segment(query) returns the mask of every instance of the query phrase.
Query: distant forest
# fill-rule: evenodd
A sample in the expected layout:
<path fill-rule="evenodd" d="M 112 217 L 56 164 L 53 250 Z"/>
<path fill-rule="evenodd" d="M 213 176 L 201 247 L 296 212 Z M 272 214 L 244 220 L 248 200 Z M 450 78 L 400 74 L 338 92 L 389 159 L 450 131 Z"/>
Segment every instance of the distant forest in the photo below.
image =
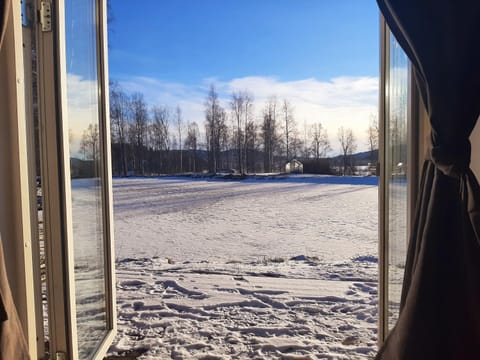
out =
<path fill-rule="evenodd" d="M 284 172 L 286 164 L 295 158 L 303 163 L 303 172 L 323 174 L 339 173 L 350 174 L 354 172 L 354 166 L 377 162 L 378 134 L 378 123 L 373 116 L 367 130 L 370 151 L 355 155 L 357 147 L 356 139 L 351 129 L 339 128 L 337 138 L 341 146 L 341 155 L 333 158 L 327 157 L 331 149 L 328 132 L 321 123 L 306 124 L 300 129 L 295 118 L 294 107 L 287 98 L 280 100 L 273 96 L 266 101 L 259 114 L 255 114 L 253 94 L 246 91 L 232 93 L 226 106 L 221 105 L 215 86 L 211 84 L 204 102 L 205 114 L 202 123 L 185 120 L 180 106 L 170 107 L 163 105 L 148 106 L 142 93 L 128 93 L 115 81 L 110 86 L 110 104 L 112 167 L 114 176 L 208 173 L 212 174 L 226 172 L 238 174 Z M 80 147 L 84 162 L 96 162 L 98 155 L 98 127 L 90 126 L 83 134 Z"/>

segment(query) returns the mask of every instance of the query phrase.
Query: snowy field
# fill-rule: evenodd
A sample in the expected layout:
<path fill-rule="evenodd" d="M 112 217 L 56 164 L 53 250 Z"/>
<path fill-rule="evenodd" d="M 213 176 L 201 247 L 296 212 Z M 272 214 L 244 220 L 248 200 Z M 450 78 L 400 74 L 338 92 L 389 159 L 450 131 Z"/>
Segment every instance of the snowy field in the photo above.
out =
<path fill-rule="evenodd" d="M 109 355 L 124 355 L 146 359 L 367 359 L 375 356 L 377 332 L 377 178 L 357 178 L 293 176 L 281 179 L 235 181 L 170 178 L 145 178 L 113 179 L 117 271 L 118 335 Z"/>

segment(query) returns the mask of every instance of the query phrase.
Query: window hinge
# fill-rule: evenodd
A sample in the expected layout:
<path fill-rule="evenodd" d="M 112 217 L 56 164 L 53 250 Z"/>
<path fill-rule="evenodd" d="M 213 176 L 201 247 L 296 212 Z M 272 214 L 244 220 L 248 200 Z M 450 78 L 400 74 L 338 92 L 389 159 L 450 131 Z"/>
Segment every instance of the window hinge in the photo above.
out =
<path fill-rule="evenodd" d="M 66 360 L 66 354 L 63 352 L 56 352 L 55 356 L 55 360 Z"/>
<path fill-rule="evenodd" d="M 52 16 L 51 3 L 46 1 L 42 1 L 41 3 L 40 10 L 40 21 L 42 32 L 48 32 L 52 30 Z"/>

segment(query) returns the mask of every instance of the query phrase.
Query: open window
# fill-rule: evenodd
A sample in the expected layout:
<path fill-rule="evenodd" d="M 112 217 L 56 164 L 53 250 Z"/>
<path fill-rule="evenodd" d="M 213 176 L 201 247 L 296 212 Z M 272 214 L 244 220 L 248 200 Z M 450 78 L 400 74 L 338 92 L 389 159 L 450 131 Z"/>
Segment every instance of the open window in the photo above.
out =
<path fill-rule="evenodd" d="M 27 128 L 32 129 L 32 141 L 29 149 L 30 174 L 36 181 L 36 206 L 32 216 L 33 226 L 37 230 L 33 248 L 38 359 L 47 356 L 58 359 L 102 359 L 115 334 L 115 309 L 112 214 L 109 127 L 108 114 L 108 88 L 106 52 L 106 0 L 82 0 L 48 1 L 28 0 L 23 3 L 22 10 L 27 118 Z"/>
<path fill-rule="evenodd" d="M 380 217 L 379 252 L 380 256 L 379 275 L 380 280 L 379 315 L 379 343 L 381 344 L 395 324 L 399 315 L 403 280 L 408 244 L 408 238 L 413 220 L 420 162 L 419 154 L 424 145 L 420 140 L 425 130 L 422 125 L 422 109 L 409 61 L 407 56 L 382 19 L 381 30 L 380 133 L 380 161 L 382 165 L 380 181 Z"/>
<path fill-rule="evenodd" d="M 22 320 L 27 323 L 29 343 L 37 336 L 38 359 L 47 355 L 59 359 L 101 359 L 115 334 L 115 303 L 113 261 L 112 214 L 108 104 L 108 87 L 106 61 L 106 5 L 104 0 L 80 0 L 52 1 L 24 0 L 22 9 L 16 1 L 11 9 L 14 22 L 23 25 L 23 67 L 18 60 L 12 76 L 24 71 L 25 85 L 25 119 L 17 114 L 16 121 L 9 121 L 9 134 L 18 131 L 18 139 L 29 138 L 18 144 L 5 143 L 6 134 L 1 137 L 4 148 L 15 148 L 15 158 L 8 160 L 1 154 L 1 163 L 18 163 L 19 170 L 0 180 L 3 188 L 18 190 L 23 202 L 27 202 L 26 185 L 19 180 L 19 189 L 10 184 L 28 174 L 30 192 L 30 212 L 22 208 L 23 230 L 18 232 L 25 242 L 14 246 L 28 248 L 30 236 L 26 222 L 31 219 L 38 237 L 32 236 L 32 249 L 22 253 L 24 262 L 17 262 L 18 276 L 25 282 L 16 286 L 25 288 L 25 303 L 19 302 Z M 383 22 L 382 39 L 381 119 L 382 137 L 380 153 L 383 166 L 381 170 L 380 292 L 380 342 L 384 339 L 398 315 L 403 272 L 418 175 L 418 156 L 422 142 L 421 109 L 407 58 Z M 8 38 L 15 54 L 21 52 L 16 34 Z M 12 98 L 17 108 L 22 107 L 21 96 L 16 93 Z M 7 193 L 8 199 L 2 203 L 2 210 L 17 198 Z M 33 275 L 27 257 L 29 251 L 33 253 Z M 36 301 L 32 302 L 28 287 L 32 284 Z M 32 327 L 32 313 L 37 320 Z M 26 120 L 26 129 L 19 125 Z M 28 170 L 22 163 L 29 162 Z M 49 306 L 41 307 L 42 300 Z"/>

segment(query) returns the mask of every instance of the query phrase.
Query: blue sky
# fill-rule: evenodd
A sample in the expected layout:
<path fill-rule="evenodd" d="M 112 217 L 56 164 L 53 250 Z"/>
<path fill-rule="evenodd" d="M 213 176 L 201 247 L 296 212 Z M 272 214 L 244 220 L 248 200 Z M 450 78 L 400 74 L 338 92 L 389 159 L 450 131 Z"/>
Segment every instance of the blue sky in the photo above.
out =
<path fill-rule="evenodd" d="M 128 91 L 141 91 L 151 105 L 162 104 L 182 107 L 187 121 L 203 122 L 203 104 L 208 86 L 214 81 L 227 106 L 229 93 L 236 90 L 250 90 L 256 98 L 256 108 L 259 113 L 265 99 L 273 95 L 291 100 L 296 110 L 296 119 L 299 124 L 321 121 L 329 130 L 333 146 L 338 126 L 352 127 L 362 139 L 359 148 L 363 147 L 365 132 L 370 117 L 377 112 L 379 60 L 379 17 L 376 2 L 372 0 L 142 0 L 136 1 L 110 0 L 113 12 L 113 21 L 110 25 L 109 41 L 110 47 L 109 60 L 110 78 L 118 81 Z"/>
<path fill-rule="evenodd" d="M 114 18 L 111 25 L 110 40 L 110 72 L 112 77 L 135 75 L 159 78 L 163 80 L 194 84 L 206 78 L 227 79 L 248 76 L 274 76 L 285 81 L 313 77 L 320 80 L 326 80 L 339 76 L 378 76 L 378 13 L 375 1 L 371 0 L 177 0 L 173 1 L 141 0 L 134 3 L 123 0 L 111 0 Z"/>

